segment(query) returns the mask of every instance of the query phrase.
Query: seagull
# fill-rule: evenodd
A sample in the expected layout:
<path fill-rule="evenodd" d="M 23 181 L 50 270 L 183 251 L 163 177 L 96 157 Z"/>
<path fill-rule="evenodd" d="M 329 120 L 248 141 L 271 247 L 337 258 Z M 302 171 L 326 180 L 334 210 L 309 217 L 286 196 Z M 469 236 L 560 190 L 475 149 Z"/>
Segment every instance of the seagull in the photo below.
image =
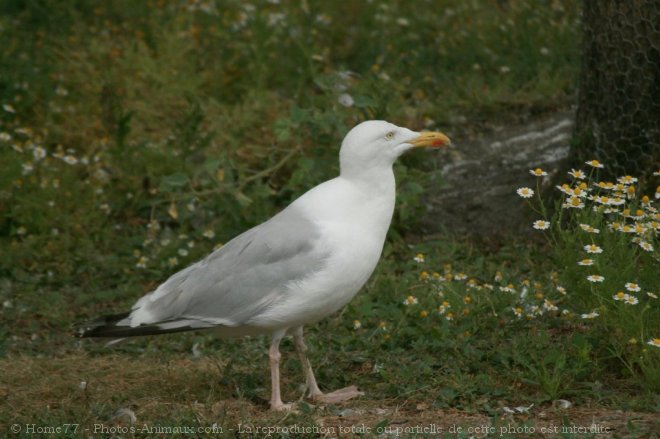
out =
<path fill-rule="evenodd" d="M 292 405 L 282 403 L 280 389 L 280 341 L 288 334 L 292 335 L 305 377 L 307 397 L 319 402 L 338 403 L 364 394 L 353 385 L 327 394 L 320 390 L 306 354 L 307 349 L 303 337 L 303 326 L 317 322 L 343 308 L 357 293 L 372 274 L 380 258 L 395 206 L 395 180 L 392 163 L 406 151 L 421 147 L 441 148 L 450 145 L 450 139 L 441 132 L 417 132 L 383 121 L 365 121 L 351 129 L 342 142 L 339 154 L 340 172 L 338 176 L 309 190 L 269 220 L 244 232 L 200 261 L 174 274 L 156 288 L 138 300 L 129 312 L 99 318 L 78 329 L 78 337 L 107 337 L 122 338 L 195 330 L 212 329 L 221 337 L 270 334 L 272 338 L 268 353 L 272 384 L 270 406 L 271 410 L 289 410 Z"/>

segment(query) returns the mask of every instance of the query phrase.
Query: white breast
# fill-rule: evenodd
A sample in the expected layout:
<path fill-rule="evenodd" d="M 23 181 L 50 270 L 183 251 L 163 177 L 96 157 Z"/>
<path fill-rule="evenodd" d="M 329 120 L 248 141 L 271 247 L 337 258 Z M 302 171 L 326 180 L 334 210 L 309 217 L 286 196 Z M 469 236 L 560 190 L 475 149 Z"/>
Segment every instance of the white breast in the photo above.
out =
<path fill-rule="evenodd" d="M 293 327 L 317 321 L 339 310 L 350 301 L 370 277 L 380 258 L 394 208 L 394 180 L 392 175 L 391 190 L 389 185 L 372 190 L 340 178 L 328 181 L 297 201 L 305 200 L 303 204 L 307 210 L 306 214 L 320 227 L 323 246 L 330 250 L 330 255 L 321 270 L 301 280 L 293 281 L 288 284 L 280 302 L 259 316 L 251 324 L 258 326 L 277 327 Z"/>

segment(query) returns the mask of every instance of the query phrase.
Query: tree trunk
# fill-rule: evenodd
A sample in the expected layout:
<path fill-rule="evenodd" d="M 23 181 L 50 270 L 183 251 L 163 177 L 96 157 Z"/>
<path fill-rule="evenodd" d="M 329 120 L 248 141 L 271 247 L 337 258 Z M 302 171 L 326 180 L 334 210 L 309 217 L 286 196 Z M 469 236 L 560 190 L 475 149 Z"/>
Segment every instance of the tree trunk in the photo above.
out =
<path fill-rule="evenodd" d="M 583 24 L 584 28 L 578 106 L 576 122 L 576 139 L 572 153 L 576 162 L 598 158 L 605 166 L 608 173 L 615 175 L 631 174 L 648 178 L 660 165 L 660 0 L 584 0 Z"/>

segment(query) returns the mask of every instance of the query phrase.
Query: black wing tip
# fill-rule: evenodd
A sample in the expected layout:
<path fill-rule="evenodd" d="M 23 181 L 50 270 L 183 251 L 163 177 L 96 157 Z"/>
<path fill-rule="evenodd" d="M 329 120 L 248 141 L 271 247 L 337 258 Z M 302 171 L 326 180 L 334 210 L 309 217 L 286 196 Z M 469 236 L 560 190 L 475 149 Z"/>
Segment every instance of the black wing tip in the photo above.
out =
<path fill-rule="evenodd" d="M 103 316 L 93 320 L 79 327 L 72 335 L 78 338 L 120 338 L 140 336 L 156 335 L 206 329 L 214 325 L 208 325 L 190 324 L 190 321 L 175 319 L 152 324 L 142 325 L 134 327 L 122 325 L 118 325 L 117 323 L 129 316 L 131 312 L 127 312 L 118 314 Z"/>
<path fill-rule="evenodd" d="M 72 335 L 77 338 L 100 337 L 114 337 L 115 330 L 123 328 L 116 325 L 116 323 L 124 319 L 130 315 L 130 312 L 124 312 L 122 313 L 102 316 L 86 323 L 78 327 Z"/>

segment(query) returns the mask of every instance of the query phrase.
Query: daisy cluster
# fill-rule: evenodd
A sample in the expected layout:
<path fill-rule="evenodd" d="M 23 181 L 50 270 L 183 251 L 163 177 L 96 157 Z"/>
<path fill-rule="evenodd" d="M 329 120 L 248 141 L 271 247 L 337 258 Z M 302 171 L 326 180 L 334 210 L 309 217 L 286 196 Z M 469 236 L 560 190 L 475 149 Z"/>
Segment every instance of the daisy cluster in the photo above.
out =
<path fill-rule="evenodd" d="M 550 235 L 550 243 L 557 243 L 557 234 L 572 233 L 580 243 L 580 251 L 575 262 L 579 267 L 585 267 L 582 276 L 594 288 L 606 281 L 606 263 L 601 259 L 611 257 L 607 252 L 616 252 L 615 246 L 617 242 L 633 246 L 635 254 L 640 252 L 649 256 L 653 264 L 660 261 L 656 253 L 660 231 L 660 213 L 655 205 L 660 197 L 660 185 L 655 189 L 655 193 L 650 195 L 641 194 L 637 186 L 638 178 L 628 175 L 621 176 L 612 181 L 598 179 L 599 170 L 605 166 L 596 159 L 585 162 L 589 170 L 572 169 L 569 173 L 571 181 L 555 186 L 562 194 L 559 211 L 554 219 L 548 219 L 542 201 L 539 196 L 540 210 L 530 203 L 531 207 L 545 218 L 533 221 L 532 227 L 537 230 L 547 230 Z M 610 302 L 604 302 L 605 309 L 614 306 L 635 306 L 641 303 L 656 307 L 657 292 L 642 289 L 634 278 L 622 285 L 616 286 L 608 293 Z M 522 187 L 516 190 L 519 196 L 528 200 L 535 196 L 535 191 L 528 187 Z M 601 316 L 597 309 L 579 315 L 584 319 L 594 319 Z M 541 179 L 549 174 L 538 168 L 530 171 L 533 176 Z M 652 176 L 660 177 L 659 169 Z M 618 235 L 625 239 L 610 239 Z M 652 338 L 648 344 L 655 345 Z"/>
<path fill-rule="evenodd" d="M 454 269 L 450 263 L 445 263 L 440 270 L 434 271 L 424 255 L 419 253 L 412 258 L 414 262 L 423 266 L 418 276 L 418 280 L 430 288 L 423 288 L 424 296 L 407 295 L 400 303 L 406 308 L 419 307 L 419 317 L 433 316 L 450 322 L 483 312 L 489 312 L 492 316 L 511 321 L 523 319 L 530 320 L 546 315 L 556 317 L 575 317 L 575 313 L 565 308 L 560 308 L 560 304 L 565 301 L 566 289 L 558 283 L 558 274 L 553 271 L 545 282 L 527 279 L 517 280 L 506 279 L 498 270 L 490 281 L 483 281 L 462 271 Z M 419 285 L 414 285 L 413 290 L 419 290 Z"/>

